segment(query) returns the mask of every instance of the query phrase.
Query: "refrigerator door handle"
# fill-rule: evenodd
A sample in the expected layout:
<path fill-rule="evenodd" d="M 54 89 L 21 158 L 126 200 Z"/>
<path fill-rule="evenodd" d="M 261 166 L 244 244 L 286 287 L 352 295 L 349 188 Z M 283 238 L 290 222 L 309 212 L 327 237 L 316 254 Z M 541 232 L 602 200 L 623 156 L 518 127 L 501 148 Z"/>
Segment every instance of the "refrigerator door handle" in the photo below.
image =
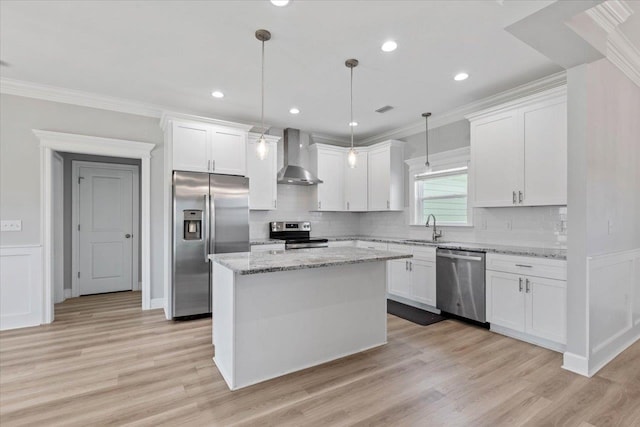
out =
<path fill-rule="evenodd" d="M 210 234 L 210 197 L 207 193 L 204 197 L 204 209 L 205 213 L 203 222 L 204 228 L 203 232 L 204 246 L 203 244 L 204 250 L 204 255 L 205 263 L 209 263 L 208 254 L 209 256 Z"/>

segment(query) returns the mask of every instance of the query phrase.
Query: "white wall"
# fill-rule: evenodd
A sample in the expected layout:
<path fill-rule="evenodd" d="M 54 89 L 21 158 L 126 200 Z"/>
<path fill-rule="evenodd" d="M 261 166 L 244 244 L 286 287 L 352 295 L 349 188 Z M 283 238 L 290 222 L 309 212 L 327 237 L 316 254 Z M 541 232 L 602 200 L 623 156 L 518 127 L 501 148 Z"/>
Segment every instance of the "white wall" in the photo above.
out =
<path fill-rule="evenodd" d="M 157 147 L 152 153 L 151 168 L 151 298 L 161 298 L 163 294 L 162 272 L 163 268 L 162 250 L 163 244 L 162 222 L 163 212 L 162 197 L 163 155 L 162 150 L 163 136 L 158 119 L 10 95 L 0 94 L 0 219 L 22 219 L 23 228 L 22 232 L 1 232 L 0 237 L 0 246 L 5 247 L 24 245 L 41 245 L 40 214 L 40 159 L 39 142 L 31 130 L 36 129 L 155 143 Z"/>
<path fill-rule="evenodd" d="M 606 58 L 571 70 L 568 74 L 569 93 L 569 206 L 572 226 L 569 235 L 568 258 L 568 338 L 565 365 L 569 368 L 582 363 L 581 369 L 587 374 L 593 374 L 605 363 L 640 337 L 640 222 L 640 115 L 640 89 Z"/>

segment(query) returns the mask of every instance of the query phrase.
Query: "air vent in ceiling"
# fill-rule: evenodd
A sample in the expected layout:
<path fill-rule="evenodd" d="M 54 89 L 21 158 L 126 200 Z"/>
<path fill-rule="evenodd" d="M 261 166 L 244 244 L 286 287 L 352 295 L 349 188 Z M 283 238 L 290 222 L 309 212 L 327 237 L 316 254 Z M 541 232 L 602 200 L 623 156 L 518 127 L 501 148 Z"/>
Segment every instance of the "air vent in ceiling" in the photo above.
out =
<path fill-rule="evenodd" d="M 393 109 L 395 107 L 389 106 L 391 105 L 387 105 L 375 110 L 375 111 L 379 113 L 384 113 L 388 111 Z"/>

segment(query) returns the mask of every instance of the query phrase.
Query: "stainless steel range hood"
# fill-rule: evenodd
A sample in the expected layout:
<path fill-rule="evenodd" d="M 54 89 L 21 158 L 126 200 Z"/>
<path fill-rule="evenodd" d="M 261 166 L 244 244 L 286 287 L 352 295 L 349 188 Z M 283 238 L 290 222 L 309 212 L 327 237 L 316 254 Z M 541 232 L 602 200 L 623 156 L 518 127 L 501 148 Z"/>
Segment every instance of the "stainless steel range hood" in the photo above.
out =
<path fill-rule="evenodd" d="M 299 166 L 300 158 L 300 130 L 288 128 L 284 130 L 283 146 L 284 154 L 284 165 L 278 174 L 278 184 L 299 185 L 313 185 L 324 182 L 305 168 Z"/>

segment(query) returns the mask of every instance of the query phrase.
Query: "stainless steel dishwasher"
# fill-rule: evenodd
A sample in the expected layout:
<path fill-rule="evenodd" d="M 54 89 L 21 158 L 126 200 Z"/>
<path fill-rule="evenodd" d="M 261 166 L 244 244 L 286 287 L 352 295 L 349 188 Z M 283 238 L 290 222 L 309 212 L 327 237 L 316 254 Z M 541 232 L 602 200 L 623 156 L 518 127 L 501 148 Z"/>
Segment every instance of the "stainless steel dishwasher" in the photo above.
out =
<path fill-rule="evenodd" d="M 437 248 L 437 254 L 436 271 L 437 307 L 442 311 L 484 323 L 486 322 L 485 297 L 485 252 L 444 249 Z"/>

